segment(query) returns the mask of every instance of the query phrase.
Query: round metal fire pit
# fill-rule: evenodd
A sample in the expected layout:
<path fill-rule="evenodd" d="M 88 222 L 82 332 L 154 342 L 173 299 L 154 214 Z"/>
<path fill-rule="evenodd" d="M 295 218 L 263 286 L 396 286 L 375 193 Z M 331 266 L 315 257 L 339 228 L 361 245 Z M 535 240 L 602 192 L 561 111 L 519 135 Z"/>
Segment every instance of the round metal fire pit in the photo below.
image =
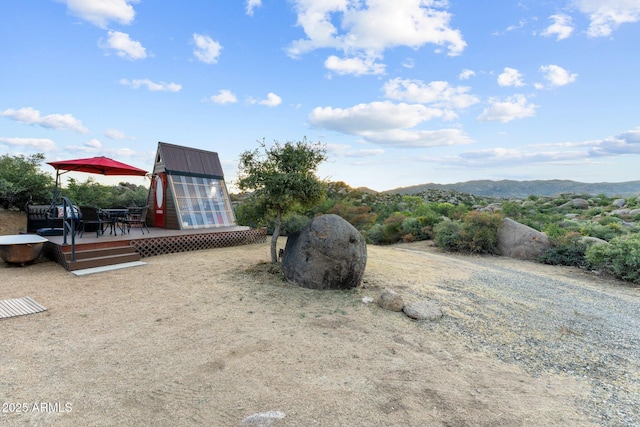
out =
<path fill-rule="evenodd" d="M 42 252 L 44 243 L 48 241 L 46 238 L 36 235 L 26 234 L 20 235 L 10 235 L 0 236 L 0 256 L 5 262 L 13 264 L 18 264 L 22 266 L 37 259 Z"/>

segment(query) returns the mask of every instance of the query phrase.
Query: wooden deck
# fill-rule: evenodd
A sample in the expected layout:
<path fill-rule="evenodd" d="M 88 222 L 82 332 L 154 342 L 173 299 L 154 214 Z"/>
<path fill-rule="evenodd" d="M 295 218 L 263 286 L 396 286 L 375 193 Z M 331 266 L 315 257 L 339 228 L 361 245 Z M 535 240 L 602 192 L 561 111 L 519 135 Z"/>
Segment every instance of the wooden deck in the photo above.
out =
<path fill-rule="evenodd" d="M 68 270 L 74 270 L 134 261 L 145 257 L 163 254 L 258 243 L 266 242 L 266 229 L 252 229 L 248 227 L 236 226 L 193 230 L 174 230 L 151 227 L 143 235 L 140 228 L 132 228 L 130 233 L 121 234 L 120 230 L 114 235 L 107 230 L 104 235 L 96 236 L 96 232 L 85 232 L 82 237 L 75 235 L 75 251 L 72 252 L 71 236 L 67 236 L 67 241 L 65 246 L 63 236 L 45 236 L 49 241 L 45 243 L 43 252 L 45 256 L 60 264 Z"/>

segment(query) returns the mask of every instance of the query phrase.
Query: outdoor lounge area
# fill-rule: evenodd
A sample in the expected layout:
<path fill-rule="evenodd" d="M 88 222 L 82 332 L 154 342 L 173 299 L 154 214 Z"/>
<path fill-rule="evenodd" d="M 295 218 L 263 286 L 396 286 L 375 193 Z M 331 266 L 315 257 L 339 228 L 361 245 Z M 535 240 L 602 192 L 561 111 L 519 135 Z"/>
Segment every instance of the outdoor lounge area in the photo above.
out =
<path fill-rule="evenodd" d="M 97 157 L 47 162 L 56 169 L 56 184 L 51 205 L 27 206 L 27 232 L 44 236 L 48 239 L 43 250 L 44 255 L 62 265 L 69 271 L 138 261 L 142 258 L 154 255 L 262 242 L 266 241 L 266 230 L 238 226 L 226 186 L 220 160 L 215 152 L 159 142 L 152 173 L 106 157 Z M 91 200 L 86 200 L 79 206 L 65 195 L 60 176 L 68 172 L 80 172 L 105 175 L 142 176 L 151 180 L 145 206 L 90 206 Z"/>

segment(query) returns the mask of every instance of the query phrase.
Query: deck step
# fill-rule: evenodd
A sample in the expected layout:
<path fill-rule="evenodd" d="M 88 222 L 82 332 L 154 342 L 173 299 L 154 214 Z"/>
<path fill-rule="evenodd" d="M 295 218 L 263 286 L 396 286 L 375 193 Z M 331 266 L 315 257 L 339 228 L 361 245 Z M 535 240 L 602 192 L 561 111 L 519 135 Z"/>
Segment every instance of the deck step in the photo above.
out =
<path fill-rule="evenodd" d="M 76 250 L 75 255 L 76 261 L 85 259 L 94 258 L 105 257 L 115 255 L 130 254 L 135 253 L 135 249 L 131 246 L 126 245 L 121 245 L 119 246 L 90 249 Z M 64 252 L 65 261 L 71 261 L 72 256 L 71 252 Z"/>
<path fill-rule="evenodd" d="M 67 270 L 72 271 L 82 269 L 92 268 L 131 262 L 138 261 L 141 259 L 140 255 L 134 251 L 133 253 L 119 254 L 77 259 L 77 257 L 75 262 L 67 261 Z"/>

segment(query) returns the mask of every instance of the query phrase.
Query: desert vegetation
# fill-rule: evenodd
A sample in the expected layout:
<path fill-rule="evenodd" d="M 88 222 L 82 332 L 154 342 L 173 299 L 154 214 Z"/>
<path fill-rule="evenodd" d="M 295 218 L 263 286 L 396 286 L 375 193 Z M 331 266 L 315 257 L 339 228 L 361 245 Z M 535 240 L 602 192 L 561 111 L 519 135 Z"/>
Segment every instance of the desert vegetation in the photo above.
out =
<path fill-rule="evenodd" d="M 269 215 L 262 199 L 252 193 L 232 194 L 238 224 L 256 227 L 267 227 L 271 234 L 279 220 L 281 236 L 301 229 L 313 216 L 329 213 L 340 215 L 355 227 L 365 238 L 369 244 L 384 245 L 432 239 L 442 250 L 476 254 L 498 255 L 496 232 L 503 218 L 507 217 L 546 234 L 554 243 L 539 259 L 540 263 L 572 266 L 607 273 L 617 278 L 634 283 L 640 282 L 640 196 L 597 195 L 566 193 L 554 197 L 533 195 L 523 198 L 507 198 L 472 195 L 448 189 L 425 189 L 407 195 L 398 190 L 383 193 L 361 188 L 353 188 L 343 182 L 324 182 L 322 188 L 314 192 L 313 203 L 292 202 L 277 216 Z M 23 209 L 26 203 L 47 203 L 51 200 L 54 183 L 50 176 L 40 170 L 45 155 L 15 156 L 0 156 L 0 204 L 5 208 Z M 116 186 L 103 186 L 89 177 L 84 183 L 70 179 L 63 193 L 79 205 L 86 204 L 100 207 L 142 205 L 146 204 L 148 188 L 123 182 Z"/>
<path fill-rule="evenodd" d="M 596 196 L 568 193 L 553 197 L 540 197 L 532 195 L 525 199 L 486 197 L 461 193 L 454 190 L 425 190 L 417 194 L 379 193 L 363 189 L 354 189 L 342 182 L 328 182 L 323 200 L 311 209 L 298 209 L 283 218 L 281 233 L 285 235 L 304 226 L 309 219 L 318 214 L 333 213 L 342 216 L 361 232 L 369 244 L 382 245 L 432 239 L 442 250 L 476 254 L 499 255 L 496 233 L 502 219 L 507 217 L 547 234 L 554 245 L 539 258 L 540 263 L 572 266 L 604 272 L 626 281 L 640 284 L 640 197 Z M 242 224 L 256 224 L 256 208 L 249 199 L 236 195 L 238 221 Z M 258 224 L 271 229 L 272 225 L 267 221 Z"/>

